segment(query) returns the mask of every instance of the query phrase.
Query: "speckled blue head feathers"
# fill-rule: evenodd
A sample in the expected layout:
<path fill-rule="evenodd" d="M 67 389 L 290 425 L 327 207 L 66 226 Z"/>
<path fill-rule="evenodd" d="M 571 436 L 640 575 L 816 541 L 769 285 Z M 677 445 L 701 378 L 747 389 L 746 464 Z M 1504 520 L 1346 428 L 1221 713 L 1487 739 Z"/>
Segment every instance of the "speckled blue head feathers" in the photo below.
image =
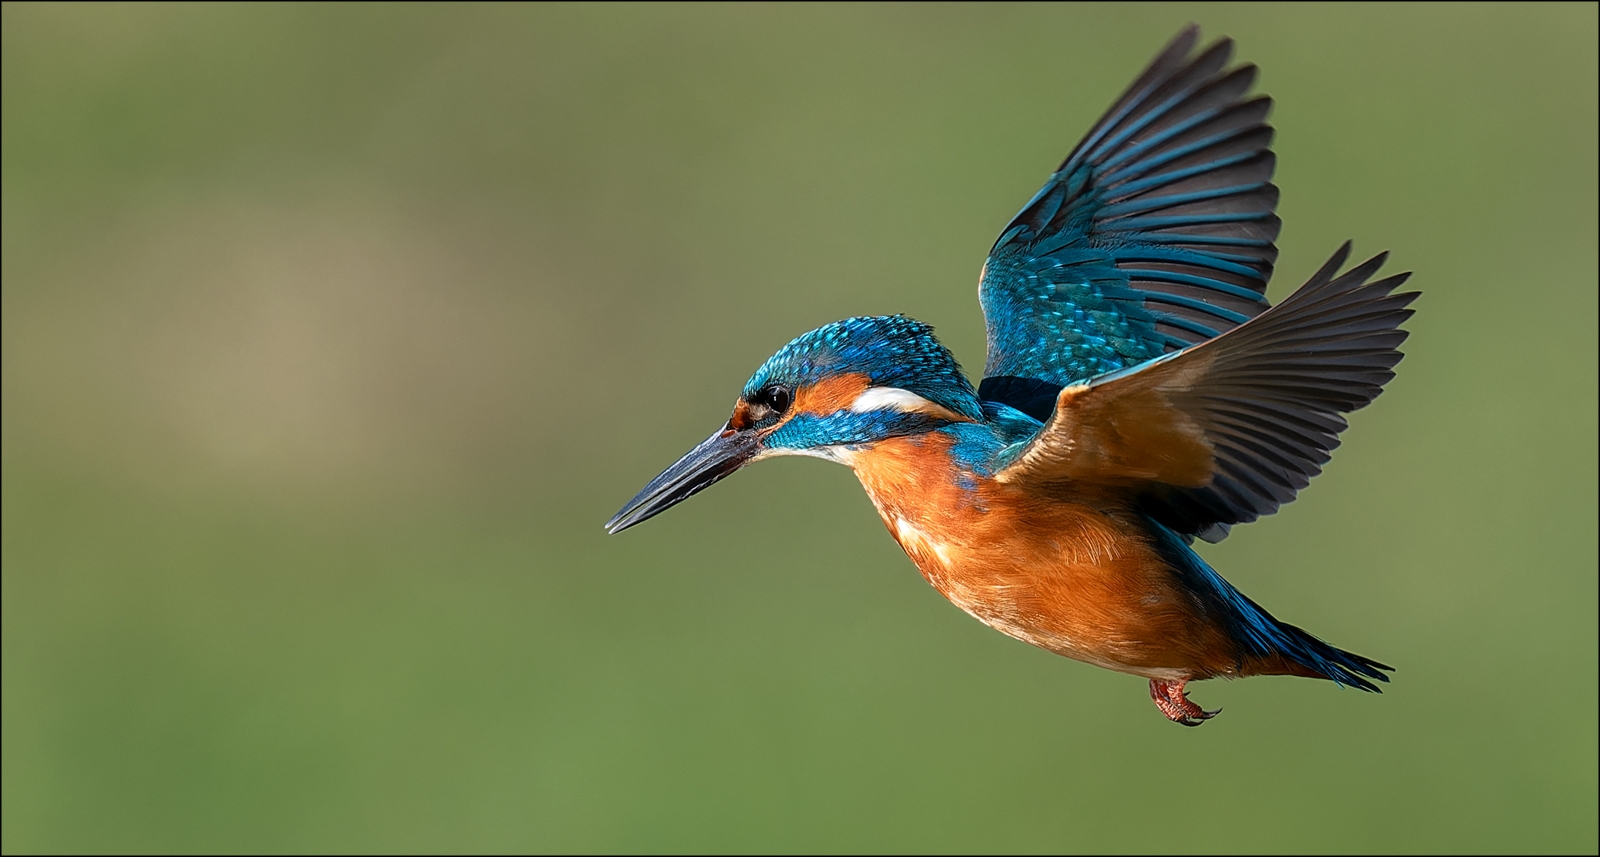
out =
<path fill-rule="evenodd" d="M 743 396 L 752 399 L 772 384 L 803 387 L 834 375 L 865 374 L 871 386 L 904 389 L 972 420 L 983 419 L 976 392 L 951 353 L 935 337 L 931 326 L 899 314 L 890 316 L 855 317 L 825 325 L 796 338 L 767 360 L 746 383 Z"/>

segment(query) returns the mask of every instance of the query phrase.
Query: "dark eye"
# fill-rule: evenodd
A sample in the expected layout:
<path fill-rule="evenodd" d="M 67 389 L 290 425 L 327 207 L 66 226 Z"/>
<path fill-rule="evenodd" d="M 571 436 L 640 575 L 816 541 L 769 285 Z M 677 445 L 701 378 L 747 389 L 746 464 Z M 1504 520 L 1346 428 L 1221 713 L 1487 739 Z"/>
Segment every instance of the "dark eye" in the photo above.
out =
<path fill-rule="evenodd" d="M 761 403 L 767 405 L 776 414 L 781 415 L 791 406 L 792 396 L 788 388 L 778 385 L 766 387 L 761 393 Z"/>

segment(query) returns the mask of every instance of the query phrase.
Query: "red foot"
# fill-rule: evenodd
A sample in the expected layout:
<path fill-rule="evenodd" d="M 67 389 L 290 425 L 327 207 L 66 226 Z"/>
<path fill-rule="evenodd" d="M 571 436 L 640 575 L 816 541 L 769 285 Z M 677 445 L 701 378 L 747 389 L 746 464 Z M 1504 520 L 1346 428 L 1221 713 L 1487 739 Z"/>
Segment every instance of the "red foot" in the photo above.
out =
<path fill-rule="evenodd" d="M 1186 680 L 1173 681 L 1150 679 L 1150 694 L 1156 705 L 1168 719 L 1186 726 L 1196 726 L 1220 713 L 1221 709 L 1207 711 L 1189 700 L 1185 691 Z"/>

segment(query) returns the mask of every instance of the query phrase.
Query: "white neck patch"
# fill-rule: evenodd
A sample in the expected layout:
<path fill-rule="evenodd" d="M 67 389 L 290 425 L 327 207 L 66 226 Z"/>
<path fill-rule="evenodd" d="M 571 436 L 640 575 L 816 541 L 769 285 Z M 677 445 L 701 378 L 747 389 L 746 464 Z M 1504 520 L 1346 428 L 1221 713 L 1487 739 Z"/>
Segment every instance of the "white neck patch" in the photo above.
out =
<path fill-rule="evenodd" d="M 887 387 L 871 387 L 861 393 L 850 405 L 849 410 L 856 412 L 866 412 L 882 410 L 891 410 L 906 413 L 921 413 L 952 420 L 961 420 L 961 418 L 946 408 L 910 391 L 901 388 Z"/>

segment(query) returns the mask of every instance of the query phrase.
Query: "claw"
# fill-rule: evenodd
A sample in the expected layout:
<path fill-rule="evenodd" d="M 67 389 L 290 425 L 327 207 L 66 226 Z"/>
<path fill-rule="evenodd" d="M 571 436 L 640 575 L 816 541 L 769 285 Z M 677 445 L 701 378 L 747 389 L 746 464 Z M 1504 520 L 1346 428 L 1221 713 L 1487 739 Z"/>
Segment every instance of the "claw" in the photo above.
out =
<path fill-rule="evenodd" d="M 1223 709 L 1204 710 L 1187 698 L 1187 694 L 1184 690 L 1187 680 L 1174 681 L 1150 679 L 1150 695 L 1162 714 L 1174 722 L 1190 727 L 1197 726 L 1219 714 Z"/>

